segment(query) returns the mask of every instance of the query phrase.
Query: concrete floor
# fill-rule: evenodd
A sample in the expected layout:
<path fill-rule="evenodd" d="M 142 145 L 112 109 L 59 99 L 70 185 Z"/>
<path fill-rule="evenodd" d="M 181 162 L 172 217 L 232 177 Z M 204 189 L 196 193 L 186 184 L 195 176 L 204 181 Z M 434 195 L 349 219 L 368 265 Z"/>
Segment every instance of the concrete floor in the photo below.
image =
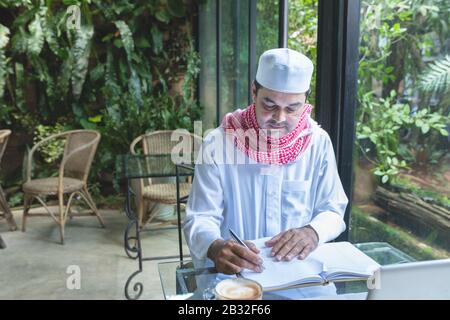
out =
<path fill-rule="evenodd" d="M 0 219 L 0 232 L 7 245 L 6 249 L 0 250 L 0 299 L 125 299 L 124 288 L 127 278 L 138 269 L 138 262 L 126 256 L 123 246 L 123 236 L 128 220 L 123 212 L 115 210 L 100 210 L 106 225 L 106 229 L 101 229 L 95 217 L 76 217 L 66 223 L 65 245 L 59 245 L 59 229 L 50 217 L 33 217 L 28 219 L 26 233 L 19 231 L 9 232 L 5 220 Z M 178 255 L 178 234 L 176 229 L 160 229 L 143 233 L 142 237 L 143 253 L 145 257 Z M 146 261 L 143 265 L 144 272 L 134 278 L 145 286 L 141 299 L 164 299 L 157 267 L 158 263 L 175 260 Z M 67 282 L 71 275 L 69 266 L 78 266 L 81 274 L 81 289 L 68 289 Z M 15 219 L 20 228 L 22 214 L 14 211 Z M 184 243 L 184 254 L 189 252 Z"/>

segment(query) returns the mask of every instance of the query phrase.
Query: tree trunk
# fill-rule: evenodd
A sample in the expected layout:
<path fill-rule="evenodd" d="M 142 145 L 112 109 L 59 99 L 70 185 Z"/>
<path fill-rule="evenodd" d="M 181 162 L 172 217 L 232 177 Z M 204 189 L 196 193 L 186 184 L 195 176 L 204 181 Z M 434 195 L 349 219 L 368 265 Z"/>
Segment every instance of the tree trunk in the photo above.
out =
<path fill-rule="evenodd" d="M 374 196 L 374 201 L 380 206 L 387 211 L 388 219 L 392 219 L 397 224 L 405 226 L 415 232 L 423 235 L 424 231 L 427 236 L 433 233 L 448 246 L 450 245 L 450 210 L 440 206 L 426 202 L 419 197 L 413 194 L 401 192 L 397 193 L 378 186 Z"/>

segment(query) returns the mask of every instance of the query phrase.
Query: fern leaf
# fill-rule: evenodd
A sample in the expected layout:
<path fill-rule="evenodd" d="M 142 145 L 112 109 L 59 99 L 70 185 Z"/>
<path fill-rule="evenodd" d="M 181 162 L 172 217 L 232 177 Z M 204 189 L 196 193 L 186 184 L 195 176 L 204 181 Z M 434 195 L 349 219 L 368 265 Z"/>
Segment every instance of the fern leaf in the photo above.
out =
<path fill-rule="evenodd" d="M 71 51 L 73 55 L 73 59 L 74 65 L 72 69 L 71 81 L 72 83 L 72 94 L 77 101 L 80 98 L 82 90 L 86 77 L 88 69 L 89 60 L 91 47 L 91 41 L 94 33 L 93 26 L 83 26 L 79 29 L 80 30 L 76 29 L 76 38 L 74 46 Z"/>
<path fill-rule="evenodd" d="M 24 89 L 25 84 L 24 75 L 24 69 L 22 64 L 17 62 L 15 64 L 15 77 L 16 81 L 15 88 L 15 95 L 16 95 L 15 99 L 17 108 L 21 111 L 25 113 L 26 113 Z"/>
<path fill-rule="evenodd" d="M 132 58 L 132 54 L 134 53 L 134 42 L 133 40 L 131 31 L 128 26 L 124 21 L 120 20 L 116 21 L 115 20 L 115 24 L 119 30 L 124 48 L 126 52 L 128 61 L 131 62 Z"/>
<path fill-rule="evenodd" d="M 62 62 L 60 73 L 58 77 L 58 89 L 62 97 L 66 97 L 69 91 L 71 77 L 72 75 L 72 70 L 73 66 L 72 55 L 68 55 L 70 56 Z"/>
<path fill-rule="evenodd" d="M 0 49 L 0 100 L 3 96 L 4 90 L 6 84 L 7 70 L 7 63 L 5 53 L 3 49 Z"/>
<path fill-rule="evenodd" d="M 10 32 L 8 28 L 5 26 L 1 24 L 0 25 L 0 49 L 4 49 L 8 43 L 9 41 L 9 36 Z"/>
<path fill-rule="evenodd" d="M 4 8 L 17 7 L 24 6 L 29 7 L 31 4 L 31 0 L 0 0 L 0 8 Z"/>
<path fill-rule="evenodd" d="M 122 119 L 118 102 L 122 94 L 121 89 L 118 83 L 114 68 L 115 65 L 111 48 L 109 47 L 107 50 L 107 57 L 105 77 L 105 83 L 106 111 L 110 119 L 117 125 L 121 123 Z"/>
<path fill-rule="evenodd" d="M 39 12 L 35 14 L 35 17 L 28 27 L 30 34 L 27 40 L 27 50 L 30 54 L 39 55 L 43 47 L 45 38 L 44 34 L 44 30 L 43 26 L 45 18 L 46 7 L 43 7 Z"/>
<path fill-rule="evenodd" d="M 21 54 L 26 52 L 27 48 L 27 36 L 25 31 L 23 27 L 19 27 L 17 32 L 13 35 L 11 42 L 12 42 L 12 52 L 17 53 Z"/>
<path fill-rule="evenodd" d="M 142 91 L 140 79 L 134 67 L 133 66 L 132 59 L 134 52 L 134 43 L 131 31 L 126 23 L 122 20 L 114 21 L 119 30 L 124 48 L 126 52 L 128 63 L 130 69 L 131 75 L 128 84 L 129 90 L 136 102 L 139 107 L 142 105 Z"/>
<path fill-rule="evenodd" d="M 427 70 L 420 76 L 420 80 L 419 84 L 421 88 L 425 91 L 432 92 L 444 92 L 450 90 L 450 56 L 446 55 L 445 57 L 431 64 Z"/>
<path fill-rule="evenodd" d="M 9 41 L 9 34 L 10 32 L 8 28 L 1 24 L 0 25 L 0 99 L 3 95 L 4 89 L 6 83 L 7 71 L 7 67 L 6 56 L 4 48 L 5 48 Z"/>
<path fill-rule="evenodd" d="M 58 32 L 57 17 L 49 17 L 45 20 L 45 30 L 44 28 L 45 39 L 51 51 L 57 56 L 62 59 L 68 58 L 67 57 L 67 50 L 59 45 L 58 40 L 57 34 Z"/>
<path fill-rule="evenodd" d="M 43 57 L 37 56 L 30 57 L 30 61 L 38 76 L 38 80 L 43 83 L 45 88 L 45 92 L 49 100 L 53 101 L 59 99 L 58 95 L 55 88 L 56 86 L 55 81 L 52 77 L 49 70 L 48 66 L 46 62 Z"/>

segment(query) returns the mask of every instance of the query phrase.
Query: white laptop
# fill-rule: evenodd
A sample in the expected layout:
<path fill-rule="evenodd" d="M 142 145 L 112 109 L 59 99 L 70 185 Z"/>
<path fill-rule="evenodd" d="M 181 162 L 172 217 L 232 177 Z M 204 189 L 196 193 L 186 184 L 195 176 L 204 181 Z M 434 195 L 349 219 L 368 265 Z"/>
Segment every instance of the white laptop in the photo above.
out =
<path fill-rule="evenodd" d="M 424 261 L 401 264 L 382 266 L 379 272 L 379 286 L 373 286 L 379 288 L 369 289 L 367 300 L 387 300 L 398 299 L 403 300 L 408 299 L 412 300 L 425 299 L 450 299 L 450 259 L 444 259 L 442 260 Z"/>

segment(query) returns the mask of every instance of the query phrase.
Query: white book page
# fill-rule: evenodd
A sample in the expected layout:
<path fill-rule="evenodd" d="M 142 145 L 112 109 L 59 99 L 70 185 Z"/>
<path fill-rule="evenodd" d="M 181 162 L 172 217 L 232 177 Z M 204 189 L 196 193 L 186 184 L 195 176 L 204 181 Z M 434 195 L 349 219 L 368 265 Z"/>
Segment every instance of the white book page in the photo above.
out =
<path fill-rule="evenodd" d="M 300 284 L 313 283 L 321 283 L 323 280 L 319 274 L 323 271 L 323 266 L 321 262 L 312 258 L 308 258 L 305 260 L 300 260 L 295 258 L 290 261 L 275 261 L 273 257 L 270 257 L 271 248 L 265 247 L 264 242 L 270 239 L 270 237 L 252 241 L 260 251 L 259 256 L 263 259 L 263 263 L 265 270 L 261 273 L 257 273 L 251 270 L 246 269 L 241 272 L 242 276 L 256 281 L 262 285 L 264 289 L 268 289 L 284 287 Z"/>
<path fill-rule="evenodd" d="M 323 262 L 324 266 L 324 270 L 328 276 L 329 279 L 333 277 L 333 273 L 335 277 L 352 276 L 370 276 L 379 268 L 379 264 L 348 242 L 334 242 L 330 243 L 326 243 L 320 246 L 310 254 L 310 257 Z"/>

